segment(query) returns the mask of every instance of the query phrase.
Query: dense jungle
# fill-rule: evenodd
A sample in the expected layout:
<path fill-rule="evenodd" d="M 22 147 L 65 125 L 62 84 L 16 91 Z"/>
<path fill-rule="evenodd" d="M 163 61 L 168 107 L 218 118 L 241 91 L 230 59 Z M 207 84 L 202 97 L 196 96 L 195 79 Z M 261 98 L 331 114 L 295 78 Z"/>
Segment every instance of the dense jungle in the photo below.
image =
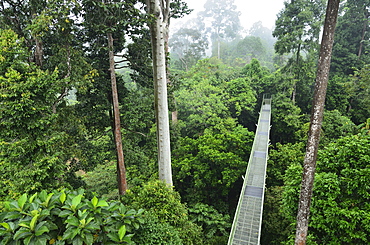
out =
<path fill-rule="evenodd" d="M 261 244 L 293 244 L 304 157 L 306 148 L 321 39 L 327 0 L 287 0 L 279 13 L 273 30 L 257 22 L 248 30 L 243 29 L 234 0 L 207 0 L 203 10 L 181 27 L 171 28 L 170 20 L 182 18 L 191 12 L 185 0 L 160 1 L 169 5 L 161 10 L 168 18 L 164 31 L 163 63 L 168 109 L 164 109 L 168 122 L 170 140 L 165 140 L 171 150 L 169 165 L 172 173 L 172 186 L 162 180 L 158 160 L 163 153 L 158 145 L 163 142 L 158 124 L 158 88 L 156 84 L 158 63 L 153 43 L 157 12 L 147 10 L 158 0 L 2 0 L 0 7 L 0 244 L 111 244 L 222 245 L 227 243 L 252 146 L 263 94 L 272 94 L 271 125 L 261 240 Z M 347 0 L 340 2 L 331 61 L 312 200 L 307 244 L 370 244 L 370 0 Z"/>

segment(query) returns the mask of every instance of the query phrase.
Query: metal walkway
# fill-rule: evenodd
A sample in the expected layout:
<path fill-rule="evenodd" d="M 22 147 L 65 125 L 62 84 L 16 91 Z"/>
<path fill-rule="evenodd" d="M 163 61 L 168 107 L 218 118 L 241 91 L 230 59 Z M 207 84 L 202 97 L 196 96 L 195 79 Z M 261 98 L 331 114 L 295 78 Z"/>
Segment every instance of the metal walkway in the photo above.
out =
<path fill-rule="evenodd" d="M 270 129 L 271 105 L 271 98 L 264 95 L 257 127 L 254 141 L 250 157 L 243 184 L 230 235 L 228 245 L 256 245 L 260 244 L 260 234 L 261 230 L 265 180 L 268 154 L 269 135 Z"/>

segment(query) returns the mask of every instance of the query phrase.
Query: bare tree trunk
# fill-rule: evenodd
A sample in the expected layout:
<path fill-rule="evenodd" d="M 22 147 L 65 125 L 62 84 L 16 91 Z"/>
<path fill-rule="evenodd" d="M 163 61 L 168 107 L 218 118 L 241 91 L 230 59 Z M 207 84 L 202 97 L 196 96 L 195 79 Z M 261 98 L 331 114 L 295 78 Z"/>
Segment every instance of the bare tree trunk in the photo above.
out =
<path fill-rule="evenodd" d="M 122 146 L 122 142 L 120 122 L 120 115 L 118 98 L 118 94 L 116 80 L 115 68 L 113 44 L 113 40 L 112 33 L 107 34 L 108 39 L 109 59 L 110 69 L 109 67 L 111 77 L 112 95 L 113 106 L 114 122 L 114 138 L 116 147 L 117 159 L 117 175 L 118 183 L 119 195 L 125 195 L 127 188 L 126 175 L 126 171 L 124 163 L 124 158 Z"/>
<path fill-rule="evenodd" d="M 329 0 L 327 6 L 326 15 L 318 65 L 312 110 L 310 127 L 306 150 L 306 154 L 304 160 L 304 165 L 299 203 L 297 218 L 295 245 L 302 245 L 306 244 L 311 201 L 313 189 L 314 178 L 316 167 L 317 152 L 320 138 L 320 134 L 324 108 L 331 57 L 334 35 L 338 12 L 339 4 L 340 0 Z"/>
<path fill-rule="evenodd" d="M 163 180 L 169 185 L 173 185 L 172 179 L 171 158 L 170 142 L 168 106 L 167 95 L 167 81 L 166 60 L 165 39 L 167 38 L 168 30 L 169 12 L 169 0 L 162 1 L 158 0 L 147 0 L 148 13 L 153 15 L 157 18 L 150 24 L 153 62 L 154 85 L 155 105 L 157 128 L 158 161 L 159 175 L 159 179 Z"/>
<path fill-rule="evenodd" d="M 221 58 L 220 55 L 220 37 L 218 34 L 217 43 L 217 58 L 220 59 Z"/>
<path fill-rule="evenodd" d="M 363 26 L 362 34 L 361 38 L 360 45 L 358 53 L 358 60 L 360 59 L 362 54 L 363 48 L 363 44 L 365 37 L 366 30 L 368 25 L 368 19 L 369 15 L 367 11 L 367 7 L 365 5 L 364 10 L 364 16 L 365 18 Z"/>
<path fill-rule="evenodd" d="M 37 37 L 35 37 L 35 55 L 34 53 L 35 59 L 35 64 L 41 68 L 43 63 L 43 48 L 42 41 Z"/>

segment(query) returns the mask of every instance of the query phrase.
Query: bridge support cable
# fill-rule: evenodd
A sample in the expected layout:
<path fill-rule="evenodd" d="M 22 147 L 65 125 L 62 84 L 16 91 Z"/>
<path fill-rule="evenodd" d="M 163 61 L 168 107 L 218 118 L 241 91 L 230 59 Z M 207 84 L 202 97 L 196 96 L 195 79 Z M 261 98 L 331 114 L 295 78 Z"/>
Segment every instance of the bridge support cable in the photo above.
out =
<path fill-rule="evenodd" d="M 264 95 L 256 131 L 253 145 L 248 164 L 242 188 L 231 231 L 229 238 L 228 245 L 256 245 L 260 244 L 260 237 L 262 221 L 262 216 L 264 197 L 264 192 L 268 152 L 271 114 L 271 97 L 267 95 Z"/>

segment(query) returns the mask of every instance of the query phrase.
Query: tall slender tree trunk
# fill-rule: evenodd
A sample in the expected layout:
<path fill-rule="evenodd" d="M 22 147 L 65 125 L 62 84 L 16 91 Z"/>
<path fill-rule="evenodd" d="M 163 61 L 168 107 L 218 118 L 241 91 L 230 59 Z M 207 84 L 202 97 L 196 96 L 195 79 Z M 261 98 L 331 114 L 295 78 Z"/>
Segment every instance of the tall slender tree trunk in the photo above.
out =
<path fill-rule="evenodd" d="M 291 99 L 294 104 L 296 100 L 297 85 L 297 81 L 298 83 L 300 79 L 300 69 L 296 70 L 296 80 L 293 85 L 293 89 Z M 300 56 L 301 48 L 301 44 L 299 44 L 298 47 L 296 55 L 296 67 L 299 67 L 300 65 Z M 301 37 L 300 40 L 302 39 Z"/>
<path fill-rule="evenodd" d="M 170 142 L 168 102 L 167 97 L 167 82 L 166 59 L 166 53 L 165 40 L 167 37 L 168 31 L 169 11 L 169 0 L 147 0 L 148 13 L 155 16 L 155 20 L 150 25 L 152 51 L 153 63 L 154 85 L 155 105 L 157 128 L 158 161 L 159 174 L 159 178 L 169 185 L 173 185 L 172 179 L 171 158 Z"/>
<path fill-rule="evenodd" d="M 222 58 L 219 56 L 221 56 L 220 53 L 220 37 L 218 32 L 217 37 L 217 58 L 220 59 Z"/>
<path fill-rule="evenodd" d="M 111 77 L 112 95 L 113 106 L 114 126 L 113 131 L 114 129 L 114 137 L 116 149 L 117 157 L 117 175 L 118 183 L 119 195 L 123 195 L 126 193 L 127 187 L 126 175 L 126 171 L 124 163 L 124 158 L 122 146 L 122 142 L 120 120 L 120 116 L 117 87 L 115 69 L 114 53 L 114 49 L 112 33 L 107 34 L 108 39 L 109 59 L 110 69 L 109 67 Z"/>
<path fill-rule="evenodd" d="M 334 36 L 340 0 L 329 0 L 327 6 L 326 15 L 318 65 L 313 103 L 309 133 L 304 161 L 304 165 L 299 203 L 297 218 L 295 245 L 302 245 L 306 244 L 311 201 L 313 189 L 314 178 L 316 167 L 316 163 L 323 113 L 327 87 Z"/>
<path fill-rule="evenodd" d="M 362 54 L 363 48 L 363 43 L 365 39 L 365 34 L 367 30 L 366 30 L 369 23 L 368 16 L 369 18 L 369 14 L 366 5 L 364 8 L 364 21 L 363 25 L 362 34 L 361 38 L 360 45 L 358 53 L 358 60 L 360 59 Z"/>
<path fill-rule="evenodd" d="M 35 64 L 41 68 L 42 68 L 43 62 L 43 47 L 41 39 L 38 37 L 34 37 L 35 39 L 35 51 L 34 55 L 35 59 Z"/>

